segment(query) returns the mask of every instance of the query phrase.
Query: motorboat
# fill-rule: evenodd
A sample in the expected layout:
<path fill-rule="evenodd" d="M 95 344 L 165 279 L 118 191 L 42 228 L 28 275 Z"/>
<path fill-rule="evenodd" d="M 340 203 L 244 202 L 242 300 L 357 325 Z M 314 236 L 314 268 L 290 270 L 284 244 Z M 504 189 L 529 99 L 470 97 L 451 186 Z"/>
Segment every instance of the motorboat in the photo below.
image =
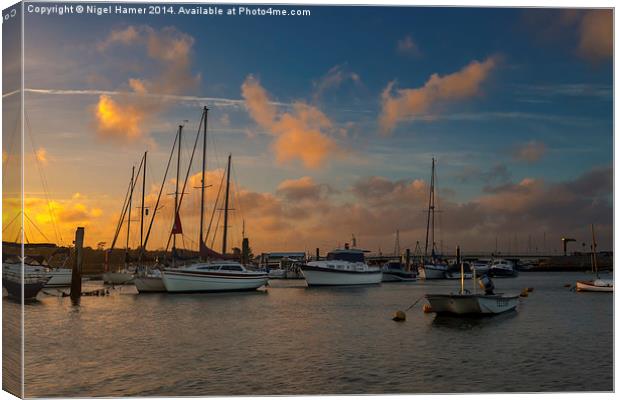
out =
<path fill-rule="evenodd" d="M 198 263 L 176 268 L 165 268 L 162 272 L 163 281 L 166 291 L 175 293 L 202 292 L 243 291 L 255 290 L 265 285 L 269 280 L 268 274 L 262 271 L 253 271 L 246 269 L 240 262 L 224 260 Z"/>
<path fill-rule="evenodd" d="M 513 310 L 515 309 L 518 303 L 519 295 L 507 295 L 501 294 L 491 295 L 463 293 L 465 294 L 429 294 L 425 296 L 431 307 L 432 312 L 440 314 L 473 315 L 471 314 L 497 314 Z"/>
<path fill-rule="evenodd" d="M 11 298 L 20 299 L 34 299 L 37 295 L 45 286 L 51 278 L 50 274 L 46 271 L 40 269 L 26 268 L 29 266 L 20 262 L 13 263 L 9 262 L 2 263 L 2 284 Z M 22 264 L 24 267 L 22 270 Z"/>
<path fill-rule="evenodd" d="M 471 269 L 475 271 L 478 276 L 481 276 L 487 273 L 488 273 L 490 266 L 490 261 L 486 260 L 478 260 L 471 263 Z"/>
<path fill-rule="evenodd" d="M 300 266 L 301 269 L 308 286 L 331 286 L 354 285 L 364 285 L 379 284 L 382 280 L 383 275 L 381 268 L 368 266 L 365 261 L 363 249 L 349 248 L 346 244 L 344 249 L 337 249 L 328 253 L 326 260 L 319 260 L 309 262 Z"/>
<path fill-rule="evenodd" d="M 517 275 L 517 271 L 513 262 L 509 260 L 503 259 L 494 259 L 489 266 L 488 275 L 494 277 L 513 277 Z"/>
<path fill-rule="evenodd" d="M 463 263 L 463 266 L 462 270 L 456 269 L 454 265 L 448 268 L 448 271 L 445 272 L 445 279 L 457 280 L 458 279 L 472 279 L 473 276 L 470 264 L 468 263 Z"/>
<path fill-rule="evenodd" d="M 484 288 L 485 292 L 481 294 L 476 293 L 476 287 L 474 282 L 474 294 L 464 288 L 464 280 L 461 278 L 461 288 L 458 293 L 444 294 L 428 294 L 424 296 L 429 303 L 432 311 L 438 314 L 471 315 L 489 315 L 498 314 L 513 310 L 517 307 L 519 295 L 508 295 L 494 292 L 494 287 L 493 283 L 489 277 L 485 275 L 480 278 L 480 284 Z"/>
<path fill-rule="evenodd" d="M 137 272 L 134 278 L 133 282 L 135 286 L 139 293 L 149 293 L 166 292 L 165 286 L 163 282 L 163 277 L 160 269 L 150 268 Z"/>
<path fill-rule="evenodd" d="M 446 272 L 448 272 L 448 265 L 443 263 L 435 262 L 427 262 L 422 265 L 418 267 L 419 277 L 426 280 L 435 279 L 446 279 Z"/>
<path fill-rule="evenodd" d="M 415 270 L 407 270 L 406 266 L 402 262 L 398 261 L 389 261 L 383 265 L 382 270 L 383 273 L 382 282 L 403 282 L 414 281 L 418 278 Z"/>
<path fill-rule="evenodd" d="M 278 269 L 270 269 L 268 273 L 269 279 L 286 279 L 287 271 L 284 269 L 276 268 Z"/>

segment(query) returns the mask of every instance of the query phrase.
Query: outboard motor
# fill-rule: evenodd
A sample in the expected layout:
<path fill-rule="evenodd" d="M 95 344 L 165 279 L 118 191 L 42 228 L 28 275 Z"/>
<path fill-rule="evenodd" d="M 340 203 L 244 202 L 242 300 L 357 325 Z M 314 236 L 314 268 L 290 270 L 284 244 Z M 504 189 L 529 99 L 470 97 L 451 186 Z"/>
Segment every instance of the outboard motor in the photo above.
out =
<path fill-rule="evenodd" d="M 485 294 L 488 295 L 494 295 L 494 285 L 492 281 L 487 274 L 484 274 L 479 280 L 480 287 L 485 290 Z"/>

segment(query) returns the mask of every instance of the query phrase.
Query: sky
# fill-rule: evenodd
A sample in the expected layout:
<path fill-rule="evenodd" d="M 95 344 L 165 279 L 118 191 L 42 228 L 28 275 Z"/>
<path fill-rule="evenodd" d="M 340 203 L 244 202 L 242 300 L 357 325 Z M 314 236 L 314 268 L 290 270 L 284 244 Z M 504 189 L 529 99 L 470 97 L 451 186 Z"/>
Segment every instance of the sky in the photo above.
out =
<path fill-rule="evenodd" d="M 50 15 L 25 14 L 25 208 L 30 219 L 25 228 L 29 240 L 69 244 L 76 226 L 86 226 L 86 245 L 111 246 L 133 165 L 137 167 L 144 151 L 148 151 L 146 203 L 152 213 L 178 126 L 183 123 L 181 180 L 185 174 L 204 104 L 209 107 L 207 166 L 207 225 L 215 215 L 207 244 L 220 251 L 222 228 L 220 203 L 214 206 L 228 154 L 232 154 L 231 242 L 238 247 L 244 229 L 254 251 L 326 251 L 356 238 L 359 246 L 375 252 L 392 253 L 398 229 L 401 248 L 424 244 L 432 159 L 436 158 L 437 248 L 445 252 L 460 244 L 464 252 L 488 251 L 558 253 L 564 236 L 577 239 L 574 250 L 587 249 L 591 241 L 590 224 L 594 224 L 600 249 L 611 249 L 613 226 L 612 13 L 608 10 L 379 7 L 296 7 L 310 10 L 311 16 L 196 16 Z M 180 213 L 185 235 L 178 238 L 186 248 L 197 248 L 200 154 L 190 168 L 190 181 Z M 175 166 L 173 162 L 148 248 L 164 248 L 172 225 Z M 139 245 L 139 202 L 135 200 L 129 245 Z M 14 216 L 3 213 L 4 225 Z M 8 121 L 2 131 L 13 129 Z"/>

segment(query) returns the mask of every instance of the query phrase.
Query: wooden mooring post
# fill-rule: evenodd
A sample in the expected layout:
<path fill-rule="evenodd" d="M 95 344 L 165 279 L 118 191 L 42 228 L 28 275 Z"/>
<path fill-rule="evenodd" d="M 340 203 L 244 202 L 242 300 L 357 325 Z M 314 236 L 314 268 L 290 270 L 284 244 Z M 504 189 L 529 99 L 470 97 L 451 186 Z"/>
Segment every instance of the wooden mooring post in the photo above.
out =
<path fill-rule="evenodd" d="M 73 264 L 71 286 L 70 296 L 73 303 L 77 305 L 79 303 L 82 291 L 81 279 L 83 258 L 84 227 L 78 227 L 76 231 L 74 244 L 75 246 L 75 259 Z"/>
<path fill-rule="evenodd" d="M 406 267 L 406 271 L 410 271 L 411 270 L 410 255 L 410 250 L 408 247 L 406 250 L 405 263 Z"/>

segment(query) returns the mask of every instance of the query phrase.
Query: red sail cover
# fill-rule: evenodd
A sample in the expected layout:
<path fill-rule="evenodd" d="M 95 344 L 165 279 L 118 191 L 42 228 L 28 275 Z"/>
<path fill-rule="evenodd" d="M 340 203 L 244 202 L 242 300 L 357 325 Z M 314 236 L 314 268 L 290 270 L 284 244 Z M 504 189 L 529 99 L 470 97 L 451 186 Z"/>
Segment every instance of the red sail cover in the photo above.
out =
<path fill-rule="evenodd" d="M 178 213 L 176 213 L 175 218 L 174 224 L 172 228 L 172 234 L 181 234 L 183 233 L 182 228 L 180 217 Z"/>

